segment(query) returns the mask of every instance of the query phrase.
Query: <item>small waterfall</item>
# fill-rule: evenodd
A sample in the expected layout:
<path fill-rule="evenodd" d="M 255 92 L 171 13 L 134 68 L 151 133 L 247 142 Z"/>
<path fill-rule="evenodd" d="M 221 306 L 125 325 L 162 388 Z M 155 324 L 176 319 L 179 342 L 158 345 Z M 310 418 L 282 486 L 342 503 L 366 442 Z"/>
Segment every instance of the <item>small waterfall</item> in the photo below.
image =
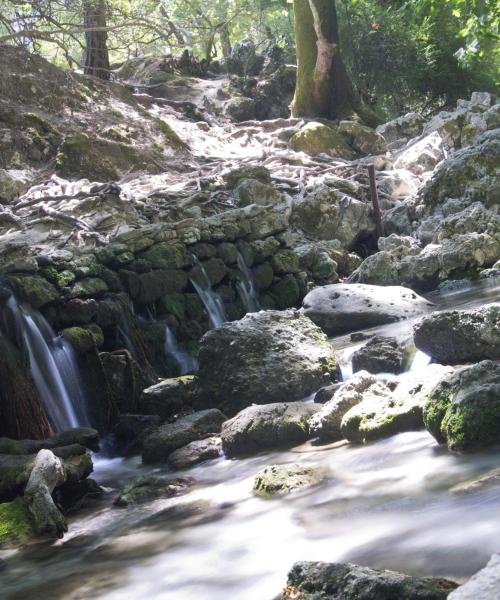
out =
<path fill-rule="evenodd" d="M 130 333 L 130 329 L 127 321 L 124 317 L 122 322 L 119 326 L 118 324 L 116 329 L 117 333 L 121 338 L 126 348 L 134 360 L 138 361 L 138 354 L 135 346 L 132 340 Z"/>
<path fill-rule="evenodd" d="M 414 356 L 409 370 L 413 372 L 414 371 L 418 371 L 424 368 L 429 365 L 431 361 L 431 357 L 419 350 L 417 350 Z"/>
<path fill-rule="evenodd" d="M 181 375 L 194 372 L 198 370 L 198 363 L 194 356 L 189 352 L 180 348 L 176 339 L 171 329 L 166 324 L 165 329 L 165 353 L 172 356 L 178 364 Z"/>
<path fill-rule="evenodd" d="M 258 312 L 261 308 L 256 291 L 253 276 L 250 270 L 246 264 L 243 257 L 240 252 L 238 252 L 237 259 L 237 264 L 239 269 L 243 276 L 242 280 L 238 281 L 236 287 L 247 313 Z"/>
<path fill-rule="evenodd" d="M 13 332 L 18 343 L 28 354 L 31 371 L 33 379 L 42 399 L 43 404 L 52 427 L 57 432 L 80 426 L 87 426 L 89 422 L 86 413 L 86 402 L 75 354 L 69 343 L 56 335 L 49 324 L 42 315 L 28 306 L 19 304 L 12 295 L 7 302 L 7 307 L 12 318 Z"/>
<path fill-rule="evenodd" d="M 219 328 L 224 322 L 228 321 L 224 308 L 223 302 L 220 296 L 212 289 L 208 275 L 202 263 L 193 255 L 193 260 L 195 264 L 199 265 L 203 280 L 203 285 L 200 285 L 192 279 L 190 280 L 192 284 L 203 303 L 207 311 L 212 328 Z"/>

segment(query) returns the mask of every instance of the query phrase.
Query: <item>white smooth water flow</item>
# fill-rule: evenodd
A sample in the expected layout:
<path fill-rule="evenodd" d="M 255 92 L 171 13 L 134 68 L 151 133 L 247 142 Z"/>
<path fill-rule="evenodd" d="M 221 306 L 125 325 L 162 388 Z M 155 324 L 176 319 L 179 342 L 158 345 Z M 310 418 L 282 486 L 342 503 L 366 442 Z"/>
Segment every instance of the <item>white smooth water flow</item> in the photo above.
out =
<path fill-rule="evenodd" d="M 193 256 L 193 260 L 200 268 L 203 280 L 203 285 L 201 285 L 192 279 L 190 280 L 198 295 L 202 301 L 208 314 L 210 323 L 212 328 L 219 328 L 224 322 L 228 321 L 225 311 L 222 299 L 212 288 L 207 272 L 201 261 L 198 260 L 197 257 Z"/>
<path fill-rule="evenodd" d="M 180 375 L 197 372 L 198 368 L 198 364 L 194 356 L 189 351 L 181 349 L 171 329 L 166 324 L 165 329 L 165 353 L 173 357 L 179 366 Z"/>
<path fill-rule="evenodd" d="M 258 312 L 261 308 L 255 286 L 254 278 L 241 253 L 238 251 L 237 258 L 237 262 L 238 268 L 243 276 L 243 278 L 236 283 L 237 290 L 247 313 Z"/>

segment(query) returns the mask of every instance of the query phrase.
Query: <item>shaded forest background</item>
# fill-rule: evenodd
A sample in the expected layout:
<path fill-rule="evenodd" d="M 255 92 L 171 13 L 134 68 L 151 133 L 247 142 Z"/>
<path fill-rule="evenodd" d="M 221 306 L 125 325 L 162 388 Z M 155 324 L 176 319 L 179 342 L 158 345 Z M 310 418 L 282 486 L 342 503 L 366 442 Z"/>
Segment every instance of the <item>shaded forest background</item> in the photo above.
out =
<path fill-rule="evenodd" d="M 409 110 L 431 112 L 453 103 L 460 97 L 468 97 L 474 89 L 499 93 L 500 51 L 498 41 L 500 10 L 497 0 L 337 0 L 342 54 L 352 81 L 366 103 L 372 106 L 382 119 L 391 118 Z M 1 0 L 0 5 L 0 43 L 23 45 L 60 66 L 82 70 L 85 63 L 86 39 L 96 30 L 104 34 L 109 52 L 111 72 L 126 60 L 139 56 L 177 54 L 186 49 L 205 64 L 207 70 L 223 72 L 225 59 L 236 42 L 250 37 L 261 51 L 272 45 L 278 45 L 289 62 L 295 62 L 295 51 L 293 2 L 286 0 L 38 0 L 31 2 Z"/>

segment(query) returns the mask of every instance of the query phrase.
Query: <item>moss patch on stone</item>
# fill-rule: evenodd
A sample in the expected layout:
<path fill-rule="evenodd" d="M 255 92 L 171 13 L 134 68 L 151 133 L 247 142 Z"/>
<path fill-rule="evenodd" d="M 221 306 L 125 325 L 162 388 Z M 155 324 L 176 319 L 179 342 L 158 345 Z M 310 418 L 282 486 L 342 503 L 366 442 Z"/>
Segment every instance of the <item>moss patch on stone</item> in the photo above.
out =
<path fill-rule="evenodd" d="M 21 543 L 34 535 L 34 533 L 27 509 L 21 498 L 17 498 L 11 502 L 5 503 L 0 503 L 0 547 L 11 546 Z"/>

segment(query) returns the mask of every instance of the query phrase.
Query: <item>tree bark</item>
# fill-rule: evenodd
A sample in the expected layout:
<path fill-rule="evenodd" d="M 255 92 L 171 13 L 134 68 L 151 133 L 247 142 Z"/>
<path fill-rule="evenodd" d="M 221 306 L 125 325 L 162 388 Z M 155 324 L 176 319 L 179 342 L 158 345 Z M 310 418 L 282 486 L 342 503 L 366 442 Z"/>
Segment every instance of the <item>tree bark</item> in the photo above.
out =
<path fill-rule="evenodd" d="M 84 27 L 91 30 L 85 32 L 86 46 L 86 51 L 84 73 L 88 75 L 92 75 L 104 80 L 110 80 L 110 70 L 109 55 L 107 45 L 107 31 L 102 28 L 106 28 L 106 0 L 84 0 L 83 8 L 84 12 Z M 101 28 L 97 31 L 91 29 L 92 28 Z"/>
<path fill-rule="evenodd" d="M 295 24 L 298 69 L 296 89 L 292 107 L 292 116 L 298 117 L 323 118 L 330 119 L 347 117 L 360 110 L 361 104 L 350 81 L 339 51 L 339 36 L 335 0 L 294 0 Z"/>

